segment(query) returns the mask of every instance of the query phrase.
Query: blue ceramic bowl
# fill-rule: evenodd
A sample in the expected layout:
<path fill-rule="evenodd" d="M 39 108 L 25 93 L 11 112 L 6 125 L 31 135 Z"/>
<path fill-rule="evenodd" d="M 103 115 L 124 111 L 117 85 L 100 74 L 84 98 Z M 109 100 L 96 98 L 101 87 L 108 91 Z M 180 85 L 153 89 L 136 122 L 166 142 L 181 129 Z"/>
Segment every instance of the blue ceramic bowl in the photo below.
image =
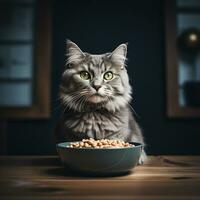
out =
<path fill-rule="evenodd" d="M 99 175 L 104 174 L 121 174 L 129 172 L 133 168 L 137 165 L 140 157 L 143 145 L 139 143 L 130 143 L 135 145 L 134 146 L 121 148 L 104 148 L 100 149 L 94 148 L 69 148 L 70 142 L 66 142 L 57 144 L 57 151 L 64 165 L 71 169 L 76 171 Z"/>

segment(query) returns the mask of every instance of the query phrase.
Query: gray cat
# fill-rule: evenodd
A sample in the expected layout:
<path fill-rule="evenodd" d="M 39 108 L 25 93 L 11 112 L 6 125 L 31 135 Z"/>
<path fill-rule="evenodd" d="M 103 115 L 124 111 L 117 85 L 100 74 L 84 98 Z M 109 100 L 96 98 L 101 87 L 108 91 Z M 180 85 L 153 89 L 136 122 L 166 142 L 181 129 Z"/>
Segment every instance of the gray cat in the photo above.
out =
<path fill-rule="evenodd" d="M 101 138 L 114 139 L 120 139 L 127 142 L 131 141 L 144 143 L 143 137 L 140 129 L 131 112 L 129 103 L 131 100 L 131 88 L 125 64 L 127 51 L 127 44 L 122 44 L 115 49 L 112 53 L 107 53 L 99 55 L 95 55 L 84 52 L 74 43 L 70 41 L 67 41 L 67 59 L 66 68 L 62 76 L 62 81 L 60 87 L 60 97 L 63 107 L 63 112 L 56 130 L 56 142 L 69 141 L 77 141 L 86 138 L 103 139 Z M 140 164 L 146 159 L 146 155 L 143 150 L 140 160 Z"/>

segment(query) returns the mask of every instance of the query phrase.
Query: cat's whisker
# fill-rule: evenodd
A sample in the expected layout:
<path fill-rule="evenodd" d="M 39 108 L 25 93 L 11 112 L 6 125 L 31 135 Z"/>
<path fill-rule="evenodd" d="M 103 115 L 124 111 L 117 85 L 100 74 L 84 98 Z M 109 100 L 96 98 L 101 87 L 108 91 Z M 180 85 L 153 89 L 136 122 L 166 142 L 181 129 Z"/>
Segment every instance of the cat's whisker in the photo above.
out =
<path fill-rule="evenodd" d="M 80 111 L 84 110 L 83 109 L 83 105 L 85 100 L 85 97 L 83 95 L 82 98 L 80 101 Z"/>
<path fill-rule="evenodd" d="M 84 108 L 88 98 L 86 97 L 88 96 L 84 96 L 84 98 L 82 106 Z"/>
<path fill-rule="evenodd" d="M 75 109 L 79 110 L 80 112 L 82 108 L 82 104 L 84 97 L 84 95 L 88 92 L 86 91 L 81 91 L 81 93 L 80 91 L 77 97 L 78 98 L 73 98 L 73 107 L 75 107 Z"/>
<path fill-rule="evenodd" d="M 137 117 L 140 118 L 140 117 L 133 108 L 129 102 L 128 103 L 127 101 L 128 105 Z"/>
<path fill-rule="evenodd" d="M 86 104 L 88 101 L 88 99 L 93 95 L 87 95 L 89 96 L 85 96 L 85 99 L 83 104 L 83 108 L 85 108 Z"/>
<path fill-rule="evenodd" d="M 75 105 L 75 109 L 79 111 L 80 111 L 80 103 L 82 99 L 82 96 L 80 96 L 77 100 Z"/>
<path fill-rule="evenodd" d="M 79 92 L 78 94 L 73 94 L 66 96 L 63 97 L 64 102 L 65 101 L 69 101 L 67 100 L 72 99 L 80 96 Z"/>
<path fill-rule="evenodd" d="M 65 113 L 68 108 L 69 110 L 69 107 L 67 106 L 65 106 L 63 111 L 63 115 Z"/>
<path fill-rule="evenodd" d="M 77 95 L 77 92 L 73 92 L 75 93 L 71 95 L 63 98 L 63 101 L 65 102 L 63 102 L 66 107 L 70 107 L 68 108 L 71 109 L 75 106 L 76 106 L 76 104 L 77 100 L 81 97 L 79 92 Z"/>
<path fill-rule="evenodd" d="M 86 96 L 83 104 L 83 108 L 85 108 L 87 101 L 87 100 L 90 98 Z"/>
<path fill-rule="evenodd" d="M 82 110 L 82 103 L 84 100 L 84 95 L 79 95 L 79 96 L 76 100 L 76 104 L 73 102 L 74 103 L 76 108 L 80 111 Z M 85 92 L 81 92 L 80 94 L 85 94 Z"/>

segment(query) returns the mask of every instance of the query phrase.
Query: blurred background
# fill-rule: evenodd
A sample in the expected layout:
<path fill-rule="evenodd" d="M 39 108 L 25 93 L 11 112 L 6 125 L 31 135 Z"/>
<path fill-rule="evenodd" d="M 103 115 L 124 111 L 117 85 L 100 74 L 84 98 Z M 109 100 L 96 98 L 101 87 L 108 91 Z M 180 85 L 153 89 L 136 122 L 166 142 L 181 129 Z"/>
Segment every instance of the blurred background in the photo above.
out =
<path fill-rule="evenodd" d="M 15 155 L 31 155 L 56 154 L 53 136 L 53 132 L 60 115 L 61 109 L 58 99 L 58 89 L 65 62 L 66 39 L 70 39 L 79 45 L 82 50 L 97 54 L 111 51 L 121 43 L 128 42 L 128 71 L 133 89 L 133 98 L 132 105 L 137 114 L 136 118 L 143 130 L 147 147 L 147 154 L 200 154 L 200 59 L 199 55 L 200 45 L 200 0 L 194 0 L 152 0 L 134 1 L 128 0 L 124 1 L 86 0 L 82 1 L 74 0 L 42 1 L 30 0 L 0 0 L 0 7 L 0 131 L 0 154 Z"/>

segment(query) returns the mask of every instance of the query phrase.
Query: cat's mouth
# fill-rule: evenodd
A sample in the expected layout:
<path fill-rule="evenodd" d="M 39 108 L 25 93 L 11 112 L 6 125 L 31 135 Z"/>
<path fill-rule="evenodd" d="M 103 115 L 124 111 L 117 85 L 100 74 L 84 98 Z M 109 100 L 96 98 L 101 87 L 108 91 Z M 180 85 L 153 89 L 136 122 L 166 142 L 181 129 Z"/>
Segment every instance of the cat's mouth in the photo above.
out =
<path fill-rule="evenodd" d="M 106 101 L 108 99 L 106 97 L 99 94 L 100 93 L 95 93 L 95 94 L 89 97 L 88 100 L 89 102 L 94 103 L 101 103 Z"/>

